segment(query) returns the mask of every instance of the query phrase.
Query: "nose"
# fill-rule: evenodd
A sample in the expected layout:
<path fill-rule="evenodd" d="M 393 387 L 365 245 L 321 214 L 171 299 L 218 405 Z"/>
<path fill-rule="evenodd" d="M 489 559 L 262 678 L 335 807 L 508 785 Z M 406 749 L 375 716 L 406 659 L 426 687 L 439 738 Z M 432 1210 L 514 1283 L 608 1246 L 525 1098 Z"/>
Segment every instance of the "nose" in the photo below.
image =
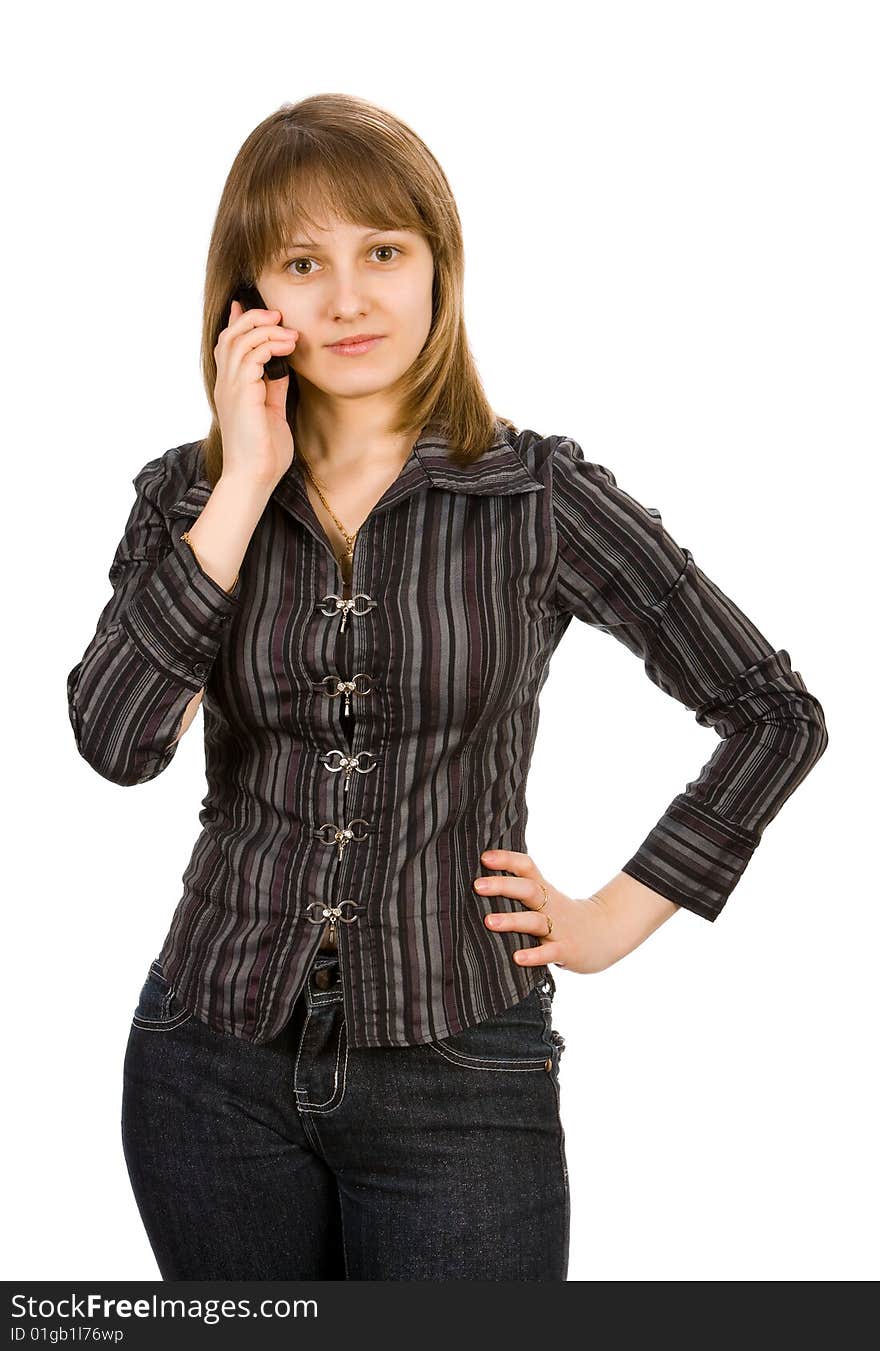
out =
<path fill-rule="evenodd" d="M 330 311 L 333 316 L 344 322 L 350 323 L 366 314 L 369 309 L 368 298 L 364 291 L 361 278 L 361 284 L 354 273 L 347 273 L 343 270 L 336 273 L 330 304 Z"/>

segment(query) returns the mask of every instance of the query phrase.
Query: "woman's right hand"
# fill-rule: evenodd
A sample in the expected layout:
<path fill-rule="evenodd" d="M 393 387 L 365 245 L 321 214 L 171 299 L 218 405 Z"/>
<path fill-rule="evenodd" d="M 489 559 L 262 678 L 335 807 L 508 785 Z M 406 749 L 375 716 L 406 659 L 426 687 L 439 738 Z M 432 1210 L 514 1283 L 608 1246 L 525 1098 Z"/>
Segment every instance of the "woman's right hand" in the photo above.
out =
<path fill-rule="evenodd" d="M 272 489 L 291 464 L 294 450 L 292 434 L 286 416 L 286 402 L 290 375 L 271 381 L 264 377 L 263 366 L 273 356 L 288 355 L 294 350 L 299 333 L 274 322 L 281 312 L 261 309 L 243 310 L 238 300 L 232 299 L 228 326 L 221 331 L 214 352 L 217 368 L 214 399 L 223 442 L 223 473 L 236 475 Z"/>

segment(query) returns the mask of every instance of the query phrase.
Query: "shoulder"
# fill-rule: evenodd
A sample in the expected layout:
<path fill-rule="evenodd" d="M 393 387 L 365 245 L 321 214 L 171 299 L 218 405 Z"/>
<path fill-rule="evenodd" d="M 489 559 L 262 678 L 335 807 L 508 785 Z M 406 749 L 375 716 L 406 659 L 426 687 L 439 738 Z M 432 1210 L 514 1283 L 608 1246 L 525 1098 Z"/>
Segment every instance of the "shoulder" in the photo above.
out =
<path fill-rule="evenodd" d="M 147 462 L 131 480 L 138 493 L 147 497 L 165 516 L 174 504 L 197 482 L 203 478 L 204 469 L 201 454 L 203 442 L 199 440 L 173 447 Z"/>
<path fill-rule="evenodd" d="M 668 541 L 660 508 L 648 505 L 619 485 L 615 472 L 605 464 L 587 457 L 581 444 L 571 436 L 559 434 L 543 435 L 530 429 L 517 430 L 505 429 L 511 446 L 520 455 L 526 468 L 547 491 L 553 520 L 561 542 L 579 541 L 587 537 L 613 548 L 617 554 L 627 553 L 634 545 L 654 549 L 658 540 Z"/>
<path fill-rule="evenodd" d="M 582 447 L 573 437 L 562 434 L 544 434 L 529 428 L 518 429 L 502 426 L 501 433 L 510 447 L 519 457 L 529 472 L 563 502 L 572 497 L 606 497 L 612 489 L 616 497 L 620 492 L 615 475 L 607 466 L 587 458 Z"/>
<path fill-rule="evenodd" d="M 541 480 L 541 473 L 553 449 L 553 443 L 560 438 L 546 435 L 529 428 L 520 428 L 497 421 L 497 444 L 507 446 L 520 460 L 525 468 L 537 479 Z"/>

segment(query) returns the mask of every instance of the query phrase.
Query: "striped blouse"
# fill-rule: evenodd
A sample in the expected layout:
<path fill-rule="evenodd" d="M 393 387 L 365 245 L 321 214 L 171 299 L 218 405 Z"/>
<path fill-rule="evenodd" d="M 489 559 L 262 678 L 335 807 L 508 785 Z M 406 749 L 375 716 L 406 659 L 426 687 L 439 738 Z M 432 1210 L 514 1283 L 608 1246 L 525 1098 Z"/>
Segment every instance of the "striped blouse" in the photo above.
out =
<path fill-rule="evenodd" d="M 135 475 L 136 497 L 108 575 L 113 591 L 86 651 L 67 679 L 69 714 L 78 750 L 95 771 L 117 785 L 139 785 L 163 773 L 175 756 L 180 718 L 202 686 L 207 792 L 183 888 L 159 956 L 180 1001 L 216 1031 L 262 1045 L 281 1033 L 307 977 L 328 918 L 335 917 L 349 1043 L 355 1047 L 407 1045 L 440 1039 L 504 1010 L 544 979 L 546 966 L 519 966 L 511 954 L 537 937 L 485 928 L 485 913 L 526 909 L 518 900 L 475 893 L 482 852 L 490 847 L 526 852 L 526 783 L 550 660 L 573 616 L 619 640 L 643 661 L 647 676 L 722 738 L 700 773 L 678 794 L 622 870 L 705 920 L 716 919 L 770 822 L 828 745 L 823 709 L 796 671 L 665 530 L 658 509 L 642 506 L 571 439 L 498 424 L 494 441 L 475 463 L 457 468 L 442 434 L 426 430 L 356 535 L 350 600 L 327 536 L 309 500 L 297 456 L 271 493 L 230 594 L 203 571 L 183 535 L 211 496 L 197 441 L 169 449 Z"/>

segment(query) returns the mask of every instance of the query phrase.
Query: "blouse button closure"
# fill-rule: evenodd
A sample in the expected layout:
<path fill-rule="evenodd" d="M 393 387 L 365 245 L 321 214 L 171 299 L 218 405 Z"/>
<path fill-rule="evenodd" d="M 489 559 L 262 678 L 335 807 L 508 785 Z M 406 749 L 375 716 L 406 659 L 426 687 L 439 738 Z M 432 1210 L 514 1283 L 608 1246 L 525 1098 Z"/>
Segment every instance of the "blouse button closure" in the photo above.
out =
<path fill-rule="evenodd" d="M 313 901 L 305 908 L 307 917 L 311 923 L 322 924 L 329 919 L 331 942 L 335 937 L 337 923 L 352 923 L 360 919 L 356 912 L 364 909 L 358 902 L 348 899 L 335 906 Z M 369 673 L 359 672 L 351 679 L 343 682 L 338 675 L 326 675 L 320 684 L 332 698 L 345 694 L 344 714 L 349 717 L 351 694 L 368 695 L 372 692 L 373 680 Z M 344 790 L 348 789 L 349 777 L 354 769 L 364 773 L 375 767 L 376 754 L 364 749 L 356 757 L 334 749 L 321 756 L 322 764 L 332 772 L 345 767 Z M 378 603 L 366 593 L 359 593 L 348 601 L 334 594 L 326 595 L 319 604 L 322 613 L 329 617 L 342 611 L 342 631 L 350 613 L 361 617 Z M 355 825 L 371 826 L 365 818 L 358 818 L 339 827 L 334 822 L 326 822 L 315 830 L 314 834 L 323 838 L 325 843 L 337 845 L 339 861 L 349 840 L 365 840 L 370 830 L 356 835 L 351 827 Z M 313 975 L 317 988 L 329 988 L 332 978 L 323 968 Z M 374 760 L 364 768 L 358 763 L 362 755 Z M 330 755 L 339 755 L 340 764 L 333 766 L 329 761 Z M 356 608 L 356 601 L 366 601 L 365 608 Z M 366 680 L 366 688 L 359 688 L 360 679 Z M 350 906 L 352 913 L 345 915 L 341 912 Z M 325 834 L 326 829 L 332 832 L 329 840 Z M 319 913 L 313 915 L 309 913 L 313 908 Z"/>

